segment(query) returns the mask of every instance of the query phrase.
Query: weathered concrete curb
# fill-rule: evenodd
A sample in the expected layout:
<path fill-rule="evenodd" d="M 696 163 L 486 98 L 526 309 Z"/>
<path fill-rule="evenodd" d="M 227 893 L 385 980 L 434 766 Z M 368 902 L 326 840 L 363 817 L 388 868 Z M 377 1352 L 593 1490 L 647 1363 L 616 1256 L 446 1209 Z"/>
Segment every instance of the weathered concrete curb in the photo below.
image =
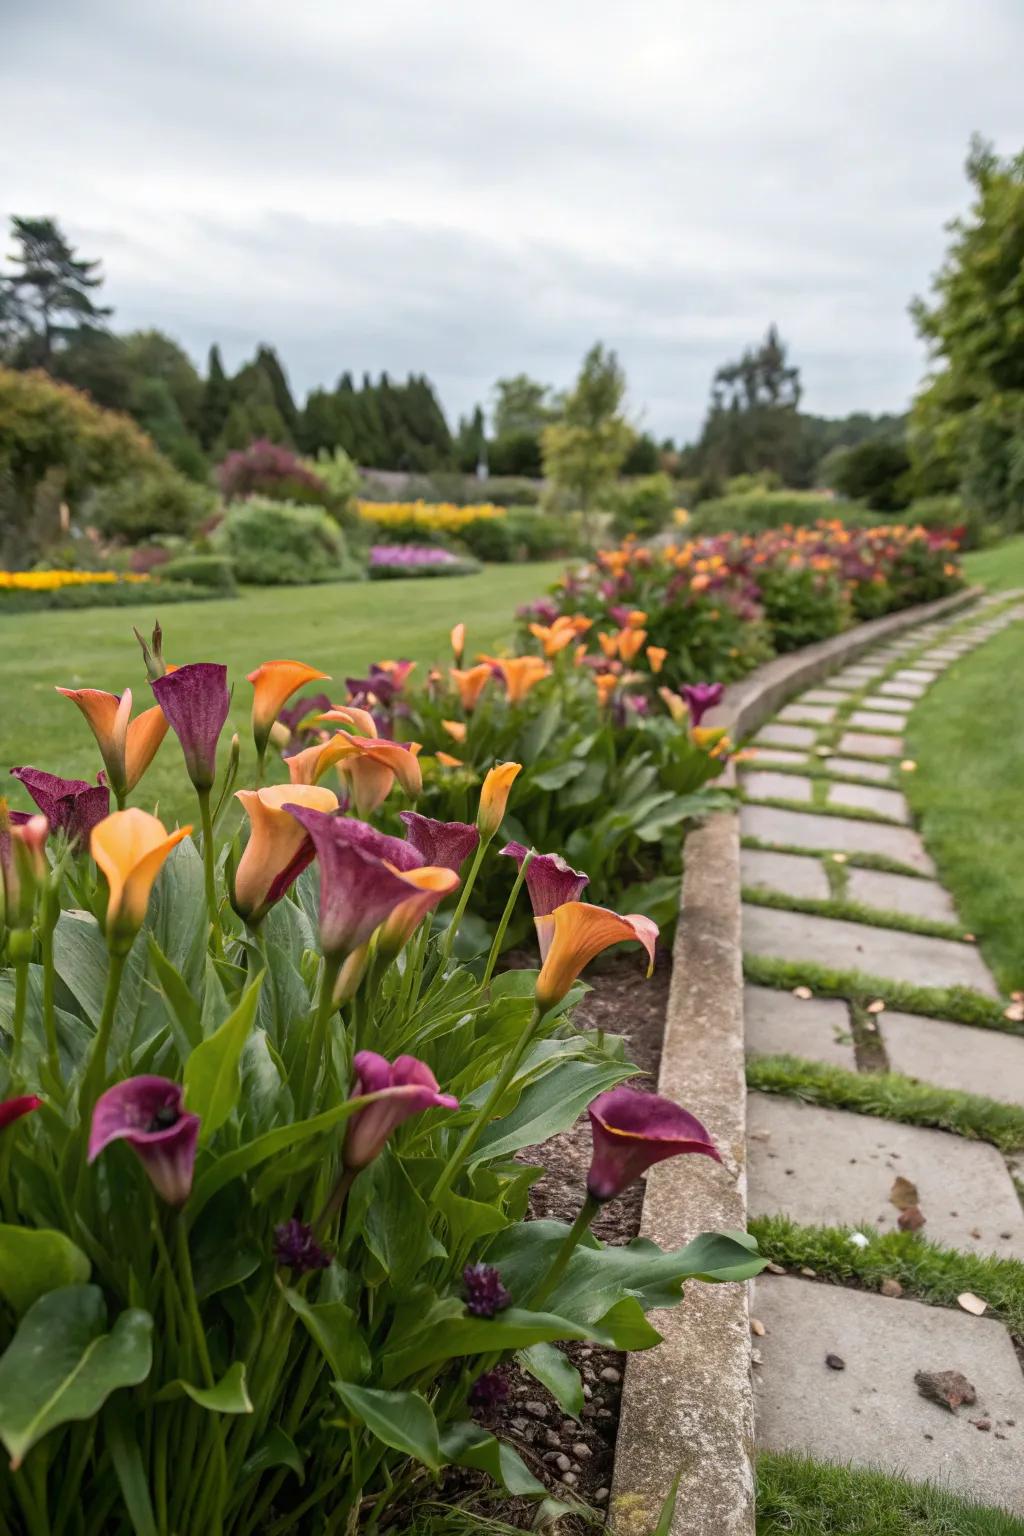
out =
<path fill-rule="evenodd" d="M 671 1536 L 754 1536 L 754 1435 L 747 1286 L 690 1284 L 682 1306 L 652 1317 L 664 1340 L 658 1348 L 627 1357 L 609 1522 L 613 1536 L 650 1536 L 674 1478 L 681 1476 Z M 723 811 L 688 836 L 658 1090 L 691 1110 L 710 1130 L 723 1155 L 723 1166 L 702 1158 L 659 1164 L 648 1175 L 640 1232 L 663 1247 L 679 1247 L 702 1231 L 746 1228 L 746 1124 L 739 834 L 738 815 Z M 983 589 L 975 588 L 874 621 L 793 654 L 774 659 L 731 688 L 706 723 L 726 726 L 735 739 L 753 732 L 789 698 L 844 665 L 881 640 L 974 603 Z"/>

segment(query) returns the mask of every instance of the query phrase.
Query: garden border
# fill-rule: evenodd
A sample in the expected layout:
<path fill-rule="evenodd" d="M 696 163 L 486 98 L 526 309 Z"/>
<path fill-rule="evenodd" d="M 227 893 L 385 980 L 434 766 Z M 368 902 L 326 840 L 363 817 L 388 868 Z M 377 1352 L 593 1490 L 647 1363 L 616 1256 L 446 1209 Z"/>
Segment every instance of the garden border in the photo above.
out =
<path fill-rule="evenodd" d="M 627 1356 L 608 1525 L 615 1536 L 650 1536 L 671 1486 L 680 1479 L 670 1536 L 754 1536 L 754 1428 L 747 1285 L 690 1283 L 685 1305 L 654 1317 L 664 1340 L 656 1349 Z M 703 1230 L 746 1229 L 746 1124 L 739 809 L 717 813 L 687 837 L 679 919 L 657 1090 L 689 1108 L 710 1130 L 722 1154 L 724 1168 L 704 1158 L 657 1165 L 648 1176 L 639 1234 L 665 1247 L 678 1247 Z M 885 639 L 977 603 L 985 589 L 972 587 L 942 599 L 891 614 L 769 662 L 727 690 L 723 703 L 705 719 L 708 725 L 724 726 L 737 741 L 758 728 L 787 700 Z"/>

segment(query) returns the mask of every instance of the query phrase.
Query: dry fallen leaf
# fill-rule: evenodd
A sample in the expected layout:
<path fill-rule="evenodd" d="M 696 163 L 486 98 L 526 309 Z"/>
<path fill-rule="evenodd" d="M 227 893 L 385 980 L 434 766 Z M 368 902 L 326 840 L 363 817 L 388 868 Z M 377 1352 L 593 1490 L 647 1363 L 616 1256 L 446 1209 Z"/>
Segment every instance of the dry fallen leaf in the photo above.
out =
<path fill-rule="evenodd" d="M 750 1320 L 750 1329 L 752 1333 L 759 1337 L 765 1336 L 766 1332 L 764 1324 L 758 1319 L 752 1317 Z"/>
<path fill-rule="evenodd" d="M 847 857 L 846 853 L 836 852 L 831 855 L 833 862 L 840 864 L 845 864 L 847 861 Z"/>
<path fill-rule="evenodd" d="M 900 767 L 903 772 L 912 772 L 916 770 L 917 764 L 914 760 L 906 759 L 901 762 Z"/>
<path fill-rule="evenodd" d="M 965 1292 L 958 1295 L 957 1300 L 959 1305 L 962 1309 L 975 1316 L 982 1316 L 988 1308 L 988 1303 L 973 1293 Z"/>
<path fill-rule="evenodd" d="M 934 1372 L 918 1371 L 913 1378 L 921 1395 L 947 1408 L 953 1413 L 962 1404 L 973 1405 L 977 1400 L 975 1387 L 963 1374 L 955 1370 L 945 1370 Z"/>
<path fill-rule="evenodd" d="M 867 1014 L 876 1015 L 881 1013 L 885 1010 L 886 1004 L 883 999 L 874 999 L 867 1007 Z"/>
<path fill-rule="evenodd" d="M 903 1296 L 903 1288 L 900 1282 L 892 1277 L 887 1277 L 881 1282 L 880 1289 L 880 1293 L 884 1296 L 892 1298 L 897 1298 Z"/>
<path fill-rule="evenodd" d="M 964 933 L 963 938 L 964 942 L 973 944 L 977 942 L 976 937 L 973 933 Z"/>
<path fill-rule="evenodd" d="M 808 986 L 799 986 L 793 989 L 793 996 L 800 1000 L 807 1000 L 813 998 L 813 992 Z"/>
<path fill-rule="evenodd" d="M 765 1267 L 768 1272 L 778 1275 L 785 1275 L 787 1272 L 784 1266 L 782 1266 L 770 1260 Z"/>
<path fill-rule="evenodd" d="M 901 1175 L 897 1175 L 891 1189 L 889 1199 L 891 1203 L 901 1211 L 919 1205 L 919 1194 L 915 1184 Z"/>
<path fill-rule="evenodd" d="M 1014 1002 L 1004 1010 L 1003 1017 L 1012 1022 L 1024 1022 L 1024 1002 Z"/>
<path fill-rule="evenodd" d="M 1012 1001 L 1024 1003 L 1024 991 L 1013 991 L 1011 994 Z"/>
<path fill-rule="evenodd" d="M 926 1224 L 926 1218 L 918 1205 L 914 1205 L 900 1211 L 897 1221 L 897 1225 L 901 1231 L 917 1231 Z"/>

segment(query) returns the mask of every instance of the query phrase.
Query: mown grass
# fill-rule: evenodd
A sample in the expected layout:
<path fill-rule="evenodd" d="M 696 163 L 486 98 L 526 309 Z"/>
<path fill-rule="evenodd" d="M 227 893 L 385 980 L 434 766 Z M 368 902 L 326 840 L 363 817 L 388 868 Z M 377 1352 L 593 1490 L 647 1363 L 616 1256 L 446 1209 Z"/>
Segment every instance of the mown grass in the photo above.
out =
<path fill-rule="evenodd" d="M 971 582 L 983 584 L 991 591 L 998 591 L 1024 587 L 1024 537 L 1017 537 L 990 549 L 968 553 L 963 560 L 965 573 Z"/>
<path fill-rule="evenodd" d="M 371 660 L 405 657 L 418 661 L 422 672 L 430 661 L 448 662 L 448 631 L 457 620 L 467 623 L 468 654 L 495 649 L 512 639 L 515 606 L 541 596 L 562 563 L 490 566 L 478 575 L 454 578 L 248 589 L 237 599 L 178 604 L 163 614 L 166 658 L 176 663 L 210 660 L 226 663 L 236 690 L 224 745 L 233 729 L 240 731 L 243 755 L 240 783 L 249 782 L 255 763 L 248 727 L 252 692 L 244 676 L 263 660 L 282 657 L 301 659 L 333 676 L 325 691 L 343 699 L 346 675 L 363 675 Z M 0 616 L 0 719 L 3 723 L 0 780 L 10 766 L 28 764 L 70 777 L 92 778 L 102 765 L 91 734 L 74 705 L 55 694 L 54 686 L 101 688 L 119 693 L 131 686 L 138 710 L 153 702 L 131 626 L 146 634 L 161 611 L 156 604 L 134 607 Z M 132 802 L 151 808 L 156 802 L 165 820 L 190 819 L 195 811 L 177 743 L 169 736 Z M 15 781 L 7 780 L 12 805 L 27 809 L 31 804 Z"/>

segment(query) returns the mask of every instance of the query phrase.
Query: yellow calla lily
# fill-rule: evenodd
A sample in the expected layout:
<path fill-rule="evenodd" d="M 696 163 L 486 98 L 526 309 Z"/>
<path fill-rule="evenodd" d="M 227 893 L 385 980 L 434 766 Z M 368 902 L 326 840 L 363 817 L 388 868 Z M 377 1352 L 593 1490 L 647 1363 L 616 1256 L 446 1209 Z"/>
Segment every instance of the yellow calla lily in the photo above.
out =
<path fill-rule="evenodd" d="M 137 808 L 113 813 L 98 824 L 91 833 L 90 850 L 93 858 L 107 879 L 109 891 L 106 919 L 107 938 L 112 947 L 126 951 L 145 918 L 152 887 L 168 855 L 192 830 L 190 825 L 168 833 L 160 819 Z"/>

